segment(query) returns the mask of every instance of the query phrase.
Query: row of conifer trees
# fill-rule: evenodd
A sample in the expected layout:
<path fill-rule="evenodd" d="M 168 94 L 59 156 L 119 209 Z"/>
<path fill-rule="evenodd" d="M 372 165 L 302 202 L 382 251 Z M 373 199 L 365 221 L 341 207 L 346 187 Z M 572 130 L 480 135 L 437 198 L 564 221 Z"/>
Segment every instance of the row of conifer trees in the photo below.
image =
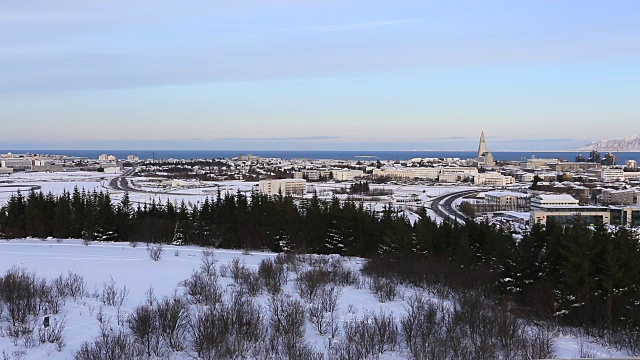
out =
<path fill-rule="evenodd" d="M 90 241 L 115 241 L 190 244 L 228 248 L 336 254 L 370 258 L 370 268 L 385 276 L 395 276 L 420 284 L 445 283 L 449 286 L 487 286 L 493 291 L 498 291 L 534 316 L 553 316 L 561 321 L 598 330 L 619 329 L 639 332 L 640 321 L 640 247 L 636 233 L 627 228 L 609 229 L 603 225 L 589 226 L 577 218 L 572 226 L 561 226 L 551 221 L 545 226 L 535 225 L 524 237 L 517 237 L 486 222 L 468 222 L 464 225 L 445 222 L 439 225 L 419 210 L 420 219 L 412 223 L 404 214 L 389 207 L 377 211 L 361 203 L 340 200 L 322 201 L 316 196 L 303 200 L 282 196 L 269 197 L 258 193 L 218 195 L 195 204 L 153 202 L 134 205 L 126 194 L 118 201 L 113 201 L 109 193 L 76 189 L 57 195 L 34 192 L 14 194 L 0 210 L 0 236 L 7 239 L 28 237 L 80 238 Z"/>

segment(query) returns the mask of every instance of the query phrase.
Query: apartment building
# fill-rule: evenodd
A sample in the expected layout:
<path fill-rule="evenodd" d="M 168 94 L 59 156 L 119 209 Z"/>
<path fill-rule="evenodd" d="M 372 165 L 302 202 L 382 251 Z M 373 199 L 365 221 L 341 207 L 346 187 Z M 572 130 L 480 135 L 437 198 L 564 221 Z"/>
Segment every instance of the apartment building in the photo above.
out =
<path fill-rule="evenodd" d="M 281 194 L 284 195 L 295 195 L 302 196 L 306 191 L 307 182 L 303 179 L 280 179 L 278 180 L 265 180 L 259 181 L 259 192 L 265 194 L 272 196 Z"/>

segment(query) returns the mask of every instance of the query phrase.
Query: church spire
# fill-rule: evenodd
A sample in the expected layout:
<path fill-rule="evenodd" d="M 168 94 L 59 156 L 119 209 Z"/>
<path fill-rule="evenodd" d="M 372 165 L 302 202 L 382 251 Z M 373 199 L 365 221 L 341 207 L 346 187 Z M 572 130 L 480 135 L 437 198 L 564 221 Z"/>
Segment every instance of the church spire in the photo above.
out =
<path fill-rule="evenodd" d="M 486 152 L 487 154 L 486 143 L 485 138 L 484 131 L 482 131 L 479 144 L 478 153 L 478 158 L 482 157 Z"/>

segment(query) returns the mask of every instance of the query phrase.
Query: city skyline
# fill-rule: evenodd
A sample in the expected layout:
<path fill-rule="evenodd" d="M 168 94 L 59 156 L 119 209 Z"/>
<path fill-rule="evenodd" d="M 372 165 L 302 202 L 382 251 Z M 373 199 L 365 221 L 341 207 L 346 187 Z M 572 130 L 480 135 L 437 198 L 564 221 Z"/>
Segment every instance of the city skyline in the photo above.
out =
<path fill-rule="evenodd" d="M 486 1 L 404 1 L 392 4 L 381 1 L 317 1 L 253 0 L 240 3 L 192 1 L 179 5 L 147 1 L 92 4 L 77 0 L 58 2 L 34 1 L 0 4 L 0 109 L 2 149 L 107 149 L 400 150 L 470 150 L 477 146 L 478 134 L 485 129 L 489 150 L 572 150 L 592 141 L 635 135 L 640 106 L 634 96 L 640 91 L 640 4 L 631 0 L 605 4 L 597 1 Z"/>

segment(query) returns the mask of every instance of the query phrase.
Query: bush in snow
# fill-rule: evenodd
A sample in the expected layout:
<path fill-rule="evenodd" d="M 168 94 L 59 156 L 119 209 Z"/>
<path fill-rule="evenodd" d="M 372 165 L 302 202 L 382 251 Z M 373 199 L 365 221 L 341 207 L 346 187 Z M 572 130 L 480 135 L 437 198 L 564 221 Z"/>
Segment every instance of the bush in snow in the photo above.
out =
<path fill-rule="evenodd" d="M 120 289 L 116 287 L 115 281 L 111 277 L 111 280 L 103 284 L 102 293 L 101 291 L 100 299 L 105 305 L 110 306 L 118 307 L 122 306 L 125 302 L 129 292 L 125 285 Z"/>
<path fill-rule="evenodd" d="M 114 329 L 107 323 L 103 323 L 100 329 L 100 335 L 96 337 L 93 341 L 83 343 L 80 349 L 74 355 L 74 360 L 101 360 L 105 359 L 120 360 L 131 359 L 133 360 L 145 358 L 144 351 L 134 343 L 131 338 L 130 334 L 121 329 Z"/>
<path fill-rule="evenodd" d="M 159 261 L 162 257 L 164 251 L 163 248 L 162 244 L 147 244 L 147 251 L 150 259 L 154 261 Z"/>
<path fill-rule="evenodd" d="M 282 263 L 280 263 L 268 258 L 261 261 L 259 265 L 258 274 L 259 275 L 263 285 L 269 294 L 274 295 L 280 293 L 282 286 L 287 283 L 287 275 L 285 267 Z"/>

